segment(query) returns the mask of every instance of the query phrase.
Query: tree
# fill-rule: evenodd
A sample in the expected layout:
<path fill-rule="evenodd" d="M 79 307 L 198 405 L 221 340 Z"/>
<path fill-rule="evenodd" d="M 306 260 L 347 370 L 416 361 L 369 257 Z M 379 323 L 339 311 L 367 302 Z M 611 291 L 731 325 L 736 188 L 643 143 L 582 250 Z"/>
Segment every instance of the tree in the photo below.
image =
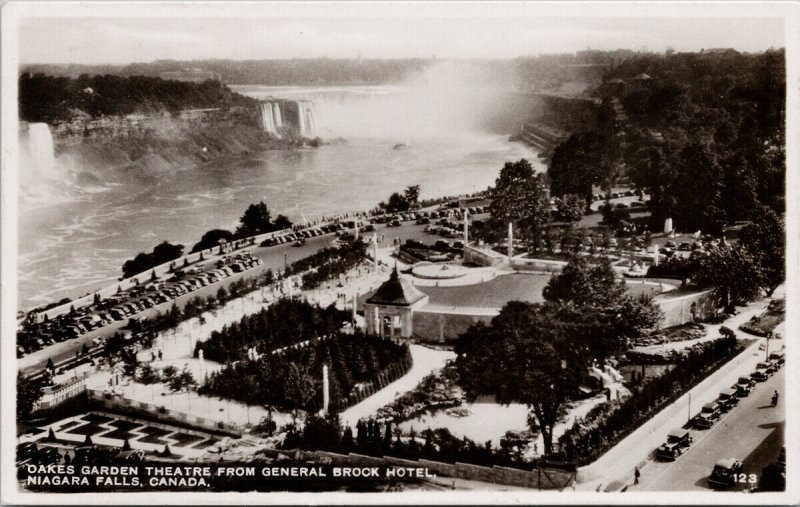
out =
<path fill-rule="evenodd" d="M 30 416 L 36 403 L 41 399 L 43 395 L 42 384 L 40 380 L 33 380 L 29 379 L 21 373 L 18 373 L 16 382 L 17 390 L 17 405 L 16 412 L 18 421 L 24 421 Z"/>
<path fill-rule="evenodd" d="M 492 194 L 493 200 L 489 208 L 492 223 L 495 228 L 504 231 L 508 224 L 513 222 L 524 235 L 531 238 L 536 237 L 548 222 L 550 214 L 550 205 L 543 176 L 535 174 L 528 160 L 522 159 L 516 162 L 506 162 L 497 179 Z"/>
<path fill-rule="evenodd" d="M 586 207 L 585 202 L 581 197 L 576 194 L 567 194 L 562 197 L 555 198 L 556 212 L 561 220 L 572 222 L 577 222 L 582 218 Z"/>
<path fill-rule="evenodd" d="M 694 142 L 681 149 L 677 162 L 677 171 L 669 192 L 674 200 L 675 204 L 670 213 L 675 219 L 676 226 L 684 230 L 694 230 L 699 229 L 715 231 L 720 231 L 725 219 L 724 206 L 722 202 L 723 182 L 723 173 L 716 156 L 709 145 Z"/>
<path fill-rule="evenodd" d="M 483 394 L 494 394 L 500 403 L 522 402 L 528 405 L 535 414 L 539 429 L 543 437 L 546 455 L 552 453 L 553 429 L 558 419 L 560 407 L 574 394 L 589 363 L 589 356 L 582 347 L 574 347 L 575 337 L 567 326 L 563 326 L 554 313 L 542 306 L 519 302 L 511 302 L 502 308 L 500 314 L 492 320 L 491 326 L 473 325 L 456 343 L 456 364 L 462 386 L 470 398 Z"/>
<path fill-rule="evenodd" d="M 609 260 L 605 257 L 591 263 L 585 258 L 576 256 L 571 259 L 560 274 L 552 278 L 542 292 L 546 302 L 565 303 L 576 307 L 582 311 L 584 316 L 602 321 L 609 316 L 614 316 L 610 328 L 620 335 L 633 336 L 642 330 L 656 328 L 662 317 L 660 310 L 652 301 L 652 297 L 646 295 L 637 297 L 627 293 L 625 283 L 618 278 Z"/>
<path fill-rule="evenodd" d="M 404 199 L 409 207 L 413 207 L 418 204 L 419 197 L 420 191 L 420 185 L 412 185 L 407 187 L 404 191 Z"/>
<path fill-rule="evenodd" d="M 228 242 L 232 241 L 234 238 L 234 234 L 228 230 L 218 229 L 213 229 L 204 233 L 200 241 L 193 246 L 190 253 L 198 252 L 204 250 L 213 248 L 219 245 L 219 241 L 222 239 Z"/>
<path fill-rule="evenodd" d="M 134 259 L 126 261 L 123 265 L 122 269 L 124 278 L 129 278 L 150 269 L 178 258 L 183 254 L 183 245 L 175 245 L 165 241 L 155 247 L 151 253 L 138 253 Z"/>
<path fill-rule="evenodd" d="M 552 278 L 542 292 L 544 297 L 547 301 L 557 301 L 570 302 L 579 306 L 597 306 L 604 307 L 615 305 L 625 294 L 626 289 L 624 283 L 618 279 L 608 259 L 604 257 L 597 262 L 590 263 L 585 257 L 576 256 L 571 258 L 560 274 Z"/>
<path fill-rule="evenodd" d="M 661 319 L 661 313 L 650 298 L 634 297 L 626 292 L 607 259 L 590 265 L 585 259 L 576 257 L 571 260 L 562 273 L 551 280 L 544 292 L 545 304 L 514 302 L 506 304 L 488 326 L 477 324 L 470 327 L 458 340 L 455 347 L 457 368 L 461 384 L 470 398 L 480 394 L 494 394 L 501 403 L 521 402 L 527 404 L 535 416 L 536 429 L 543 434 L 546 454 L 552 452 L 553 429 L 558 419 L 560 407 L 577 393 L 577 388 L 593 361 L 603 359 L 622 350 L 628 337 L 639 335 L 642 329 L 655 327 Z"/>
<path fill-rule="evenodd" d="M 289 366 L 289 370 L 286 378 L 285 391 L 285 397 L 288 403 L 297 409 L 302 408 L 307 408 L 316 391 L 315 383 L 313 378 L 309 373 L 307 369 L 296 363 L 293 363 Z"/>
<path fill-rule="evenodd" d="M 138 374 L 136 377 L 136 381 L 145 385 L 157 383 L 161 381 L 161 377 L 158 371 L 149 364 L 145 363 L 139 367 Z"/>
<path fill-rule="evenodd" d="M 274 224 L 274 229 L 277 230 L 287 229 L 291 228 L 293 224 L 285 215 L 279 214 L 276 218 Z"/>
<path fill-rule="evenodd" d="M 645 147 L 638 150 L 632 155 L 628 165 L 629 169 L 628 174 L 639 191 L 650 193 L 650 207 L 652 214 L 651 222 L 654 226 L 662 224 L 668 213 L 674 206 L 668 194 L 675 176 L 675 172 L 667 162 L 663 149 L 659 146 L 655 146 L 650 142 L 642 143 Z"/>
<path fill-rule="evenodd" d="M 243 237 L 250 236 L 265 232 L 270 232 L 274 227 L 271 222 L 271 214 L 264 201 L 258 203 L 249 205 L 240 219 L 240 225 L 237 229 L 236 234 L 237 237 Z"/>
<path fill-rule="evenodd" d="M 735 306 L 751 301 L 759 295 L 763 282 L 764 275 L 761 268 L 752 255 L 741 245 L 732 246 L 721 245 L 711 248 L 707 255 L 698 258 L 698 265 L 693 282 L 699 285 L 711 287 L 718 301 L 729 312 L 733 311 Z"/>
<path fill-rule="evenodd" d="M 771 296 L 775 289 L 785 281 L 785 253 L 786 247 L 784 219 L 770 208 L 760 207 L 752 214 L 752 222 L 742 229 L 739 236 L 739 243 L 754 259 L 760 268 L 762 276 L 762 287 L 768 296 Z"/>
<path fill-rule="evenodd" d="M 168 385 L 171 391 L 176 392 L 189 389 L 196 386 L 197 383 L 190 371 L 185 367 L 182 371 L 171 376 L 168 380 Z"/>
<path fill-rule="evenodd" d="M 382 202 L 378 205 L 388 213 L 395 213 L 400 212 L 407 211 L 409 207 L 409 204 L 403 196 L 399 192 L 395 192 L 390 195 L 387 203 Z"/>
<path fill-rule="evenodd" d="M 549 178 L 552 195 L 557 196 L 563 196 L 567 194 L 577 194 L 585 200 L 587 208 L 591 204 L 594 185 L 600 186 L 607 191 L 611 190 L 618 168 L 618 146 L 611 132 L 601 133 L 591 131 L 573 134 L 565 141 L 556 147 L 553 153 L 552 160 L 547 172 Z"/>

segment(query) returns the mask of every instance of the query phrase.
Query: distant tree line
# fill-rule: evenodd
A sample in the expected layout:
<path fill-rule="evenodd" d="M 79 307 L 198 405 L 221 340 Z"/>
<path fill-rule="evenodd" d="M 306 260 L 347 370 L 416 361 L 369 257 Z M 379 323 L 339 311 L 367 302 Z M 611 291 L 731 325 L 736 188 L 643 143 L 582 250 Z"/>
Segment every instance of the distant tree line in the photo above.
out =
<path fill-rule="evenodd" d="M 211 80 L 199 83 L 165 80 L 155 77 L 136 75 L 126 77 L 117 75 L 96 75 L 82 74 L 76 78 L 62 77 L 24 72 L 19 76 L 19 117 L 23 121 L 52 123 L 69 120 L 81 111 L 94 117 L 131 114 L 135 113 L 148 114 L 163 112 L 175 113 L 185 109 L 204 108 L 223 108 L 254 105 L 257 101 L 234 92 L 219 82 Z"/>
<path fill-rule="evenodd" d="M 162 60 L 146 63 L 133 63 L 126 65 L 77 65 L 65 66 L 40 64 L 25 66 L 24 70 L 34 73 L 40 72 L 56 75 L 70 75 L 74 76 L 78 73 L 95 74 L 114 74 L 122 76 L 157 76 L 164 72 L 182 71 L 187 68 L 198 68 L 219 74 L 224 82 L 240 84 L 272 85 L 325 84 L 371 84 L 394 83 L 400 81 L 413 72 L 421 70 L 429 63 L 430 59 L 342 59 L 316 58 L 318 59 L 262 60 L 229 60 L 219 59 L 186 61 Z"/>

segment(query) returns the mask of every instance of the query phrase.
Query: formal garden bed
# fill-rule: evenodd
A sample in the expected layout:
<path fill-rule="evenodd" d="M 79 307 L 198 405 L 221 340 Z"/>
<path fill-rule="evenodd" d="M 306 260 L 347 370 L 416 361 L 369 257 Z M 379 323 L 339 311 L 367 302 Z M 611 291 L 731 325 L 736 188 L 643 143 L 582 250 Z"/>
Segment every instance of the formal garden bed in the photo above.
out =
<path fill-rule="evenodd" d="M 704 337 L 706 332 L 704 325 L 694 323 L 688 323 L 683 325 L 662 329 L 645 336 L 635 338 L 632 343 L 633 346 L 649 346 L 698 339 Z"/>
<path fill-rule="evenodd" d="M 785 299 L 779 299 L 770 302 L 768 309 L 760 315 L 752 317 L 749 321 L 742 324 L 738 327 L 744 331 L 759 336 L 766 336 L 773 332 L 774 329 L 785 320 L 785 308 L 786 304 Z"/>
<path fill-rule="evenodd" d="M 441 370 L 436 371 L 423 378 L 416 388 L 399 397 L 390 404 L 379 409 L 376 414 L 376 419 L 383 422 L 388 421 L 399 423 L 413 418 L 422 413 L 431 413 L 441 410 L 453 409 L 461 406 L 466 400 L 463 390 L 457 385 L 457 373 L 454 367 L 450 364 Z"/>

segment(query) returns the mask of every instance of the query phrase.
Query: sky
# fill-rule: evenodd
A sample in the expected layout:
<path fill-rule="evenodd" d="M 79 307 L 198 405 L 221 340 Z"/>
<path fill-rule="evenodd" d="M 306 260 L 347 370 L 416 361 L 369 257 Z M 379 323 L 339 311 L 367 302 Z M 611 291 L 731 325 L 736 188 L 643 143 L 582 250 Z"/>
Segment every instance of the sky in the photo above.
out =
<path fill-rule="evenodd" d="M 741 51 L 759 51 L 785 45 L 782 19 L 757 17 L 766 10 L 713 9 L 709 10 L 637 8 L 630 4 L 623 8 L 571 7 L 525 4 L 433 4 L 393 4 L 380 8 L 375 4 L 198 5 L 160 6 L 141 3 L 125 6 L 108 5 L 83 11 L 80 4 L 25 11 L 18 24 L 20 63 L 122 64 L 167 59 L 189 60 L 211 58 L 229 59 L 344 58 L 406 58 L 410 57 L 471 58 L 502 58 L 593 49 L 611 49 L 695 51 L 713 47 L 732 47 Z"/>

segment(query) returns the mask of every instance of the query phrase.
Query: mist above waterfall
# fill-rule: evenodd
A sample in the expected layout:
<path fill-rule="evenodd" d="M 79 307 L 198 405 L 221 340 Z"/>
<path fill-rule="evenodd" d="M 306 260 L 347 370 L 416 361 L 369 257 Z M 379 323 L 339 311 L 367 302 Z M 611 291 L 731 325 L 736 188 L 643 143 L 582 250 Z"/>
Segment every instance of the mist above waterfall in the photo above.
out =
<path fill-rule="evenodd" d="M 340 137 L 348 139 L 361 138 L 381 139 L 400 142 L 487 133 L 504 108 L 511 87 L 504 76 L 493 73 L 493 67 L 487 68 L 478 62 L 442 61 L 393 85 L 369 86 L 300 87 L 274 87 L 255 89 L 243 86 L 242 93 L 261 98 L 273 97 L 280 99 L 313 101 L 313 115 L 316 125 L 316 134 L 326 139 Z"/>
<path fill-rule="evenodd" d="M 494 80 L 475 64 L 460 62 L 443 62 L 432 66 L 382 93 L 370 93 L 364 99 L 353 95 L 346 96 L 341 100 L 315 100 L 319 129 L 323 138 L 328 131 L 333 136 L 395 139 L 402 142 L 420 139 L 431 139 L 486 132 L 486 121 L 493 113 L 503 91 Z"/>

